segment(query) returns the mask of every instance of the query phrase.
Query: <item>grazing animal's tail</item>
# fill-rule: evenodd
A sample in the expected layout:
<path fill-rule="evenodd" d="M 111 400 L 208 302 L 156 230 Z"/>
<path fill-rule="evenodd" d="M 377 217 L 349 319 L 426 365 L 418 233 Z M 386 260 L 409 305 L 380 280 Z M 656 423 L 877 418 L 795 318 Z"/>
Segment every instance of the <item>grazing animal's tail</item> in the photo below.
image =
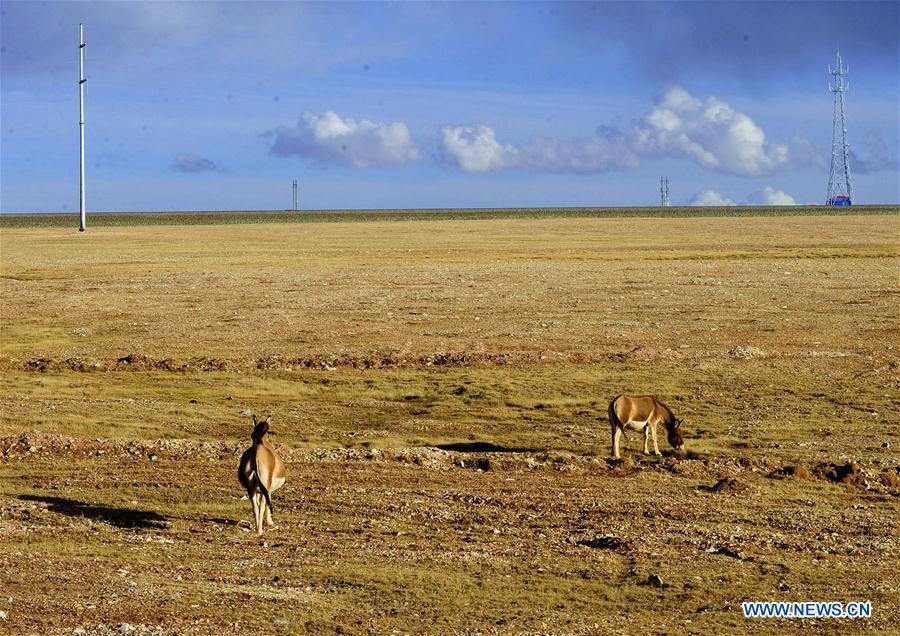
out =
<path fill-rule="evenodd" d="M 253 458 L 253 468 L 256 479 L 257 485 L 260 491 L 263 495 L 266 501 L 270 514 L 274 512 L 271 501 L 269 492 L 267 488 L 263 485 L 258 469 L 256 458 L 256 454 L 254 451 Z"/>
<path fill-rule="evenodd" d="M 617 395 L 610 403 L 608 409 L 608 414 L 611 426 L 612 426 L 614 431 L 617 429 L 622 431 L 623 437 L 627 437 L 625 428 L 616 413 L 615 404 L 621 395 Z"/>

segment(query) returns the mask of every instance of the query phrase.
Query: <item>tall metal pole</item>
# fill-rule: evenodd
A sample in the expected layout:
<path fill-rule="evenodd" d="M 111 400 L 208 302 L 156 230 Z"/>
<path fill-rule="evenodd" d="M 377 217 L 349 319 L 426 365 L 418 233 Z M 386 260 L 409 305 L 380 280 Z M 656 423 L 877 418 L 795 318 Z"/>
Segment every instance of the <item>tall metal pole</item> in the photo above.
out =
<path fill-rule="evenodd" d="M 80 46 L 79 44 L 80 62 L 79 95 L 80 116 L 79 120 L 80 144 L 80 231 L 85 231 L 86 227 L 86 207 L 85 184 L 85 162 L 84 139 L 84 88 L 86 81 L 84 74 L 84 53 L 85 45 L 83 35 L 83 23 L 79 25 Z"/>

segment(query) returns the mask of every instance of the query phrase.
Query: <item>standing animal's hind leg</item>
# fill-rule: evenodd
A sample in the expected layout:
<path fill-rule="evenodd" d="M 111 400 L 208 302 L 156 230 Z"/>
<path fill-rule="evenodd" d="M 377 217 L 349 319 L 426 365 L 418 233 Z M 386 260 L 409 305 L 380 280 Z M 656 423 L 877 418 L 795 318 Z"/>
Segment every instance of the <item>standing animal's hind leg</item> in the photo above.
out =
<path fill-rule="evenodd" d="M 249 492 L 248 491 L 249 500 L 252 509 L 253 517 L 253 524 L 255 528 L 256 523 L 257 511 L 257 507 L 255 495 Z"/>
<path fill-rule="evenodd" d="M 254 513 L 254 518 L 257 534 L 262 536 L 263 530 L 263 523 L 264 513 L 263 508 L 265 505 L 264 496 L 258 491 L 253 495 Z"/>
<path fill-rule="evenodd" d="M 648 441 L 651 433 L 650 430 L 650 425 L 646 425 L 644 428 L 644 445 L 643 452 L 645 455 L 649 455 Z M 655 427 L 654 430 L 654 445 L 655 443 Z"/>
<path fill-rule="evenodd" d="M 621 459 L 620 452 L 620 440 L 622 433 L 622 429 L 618 426 L 616 424 L 612 424 L 612 449 L 613 457 L 617 459 Z"/>
<path fill-rule="evenodd" d="M 263 505 L 265 506 L 266 524 L 268 526 L 273 526 L 274 524 L 272 519 L 271 508 L 264 501 Z"/>

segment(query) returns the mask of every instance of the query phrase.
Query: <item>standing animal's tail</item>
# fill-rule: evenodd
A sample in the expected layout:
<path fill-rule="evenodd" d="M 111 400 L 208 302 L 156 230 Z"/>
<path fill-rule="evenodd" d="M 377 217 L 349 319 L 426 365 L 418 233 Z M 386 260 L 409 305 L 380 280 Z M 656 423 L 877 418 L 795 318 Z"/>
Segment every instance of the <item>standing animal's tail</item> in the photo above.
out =
<path fill-rule="evenodd" d="M 610 403 L 608 409 L 608 413 L 610 424 L 614 433 L 616 429 L 621 430 L 624 438 L 626 435 L 626 431 L 616 412 L 615 404 L 621 395 L 617 395 Z"/>
<path fill-rule="evenodd" d="M 256 460 L 256 454 L 254 451 L 253 456 L 253 468 L 258 488 L 265 498 L 270 514 L 274 512 L 271 501 L 268 489 L 264 486 L 260 477 Z"/>

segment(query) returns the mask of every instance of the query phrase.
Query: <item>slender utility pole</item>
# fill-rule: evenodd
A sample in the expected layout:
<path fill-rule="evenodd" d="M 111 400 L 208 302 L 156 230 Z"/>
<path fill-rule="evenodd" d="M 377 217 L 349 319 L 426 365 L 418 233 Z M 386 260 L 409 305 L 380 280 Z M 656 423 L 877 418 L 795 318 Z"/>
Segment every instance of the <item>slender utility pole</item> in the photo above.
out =
<path fill-rule="evenodd" d="M 298 182 L 295 178 L 292 183 L 293 191 L 293 210 L 297 212 L 299 204 L 298 191 Z"/>
<path fill-rule="evenodd" d="M 79 126 L 80 134 L 80 231 L 85 231 L 86 227 L 85 166 L 84 135 L 84 88 L 86 81 L 84 74 L 84 53 L 85 45 L 83 35 L 83 24 L 79 24 L 80 47 L 79 45 L 80 60 L 79 98 L 80 112 Z"/>

